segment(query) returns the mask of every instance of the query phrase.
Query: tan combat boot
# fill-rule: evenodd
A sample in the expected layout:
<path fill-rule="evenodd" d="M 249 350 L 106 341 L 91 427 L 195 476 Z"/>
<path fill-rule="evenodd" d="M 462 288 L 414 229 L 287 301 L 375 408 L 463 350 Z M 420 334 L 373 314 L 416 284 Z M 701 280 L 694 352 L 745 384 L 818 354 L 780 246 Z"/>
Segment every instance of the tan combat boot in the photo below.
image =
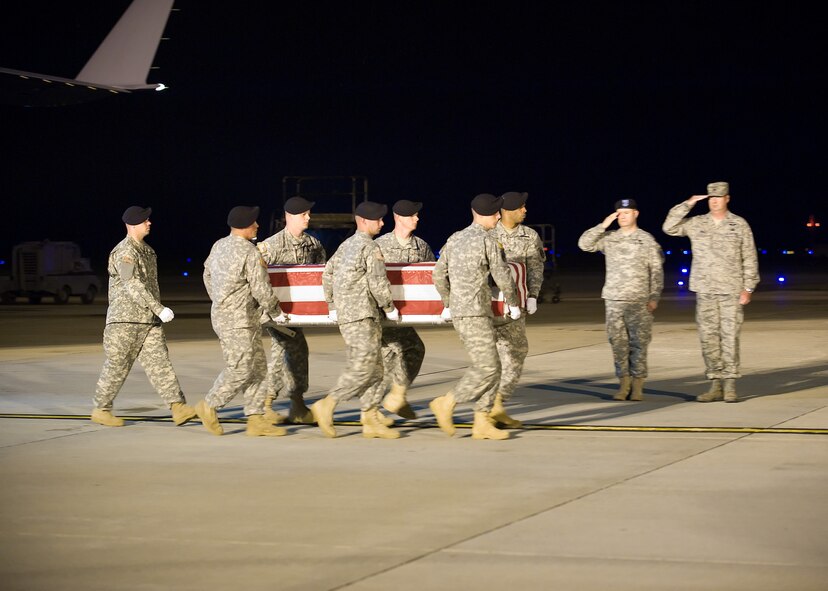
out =
<path fill-rule="evenodd" d="M 273 396 L 266 396 L 264 404 L 264 417 L 272 424 L 280 424 L 285 422 L 285 416 L 275 411 L 272 407 L 275 397 Z"/>
<path fill-rule="evenodd" d="M 313 417 L 315 421 L 326 436 L 332 438 L 336 437 L 336 432 L 333 423 L 333 412 L 338 402 L 329 395 L 313 404 L 311 410 Z"/>
<path fill-rule="evenodd" d="M 195 411 L 202 422 L 203 425 L 211 434 L 219 436 L 223 435 L 223 429 L 218 420 L 216 410 L 208 405 L 205 400 L 201 400 L 195 407 Z"/>
<path fill-rule="evenodd" d="M 171 410 L 173 422 L 178 426 L 182 425 L 186 423 L 197 416 L 197 414 L 194 408 L 187 405 L 183 402 L 176 402 L 171 405 Z"/>
<path fill-rule="evenodd" d="M 400 416 L 406 419 L 416 419 L 416 414 L 406 399 L 407 387 L 397 384 L 392 384 L 389 392 L 384 398 L 381 405 L 389 412 Z"/>
<path fill-rule="evenodd" d="M 452 391 L 445 395 L 434 399 L 428 404 L 435 417 L 439 426 L 444 432 L 450 436 L 455 435 L 455 427 L 453 421 L 453 413 L 456 403 Z"/>
<path fill-rule="evenodd" d="M 116 427 L 124 426 L 124 420 L 112 414 L 111 410 L 103 409 L 96 409 L 93 409 L 93 411 L 90 418 L 92 422 L 105 426 Z"/>
<path fill-rule="evenodd" d="M 643 401 L 643 394 L 644 378 L 640 377 L 632 377 L 632 387 L 631 394 L 629 399 L 633 401 Z"/>
<path fill-rule="evenodd" d="M 361 412 L 361 422 L 363 426 L 363 437 L 368 438 L 396 439 L 400 437 L 400 432 L 389 429 L 377 417 L 378 411 L 377 407 L 366 411 Z"/>
<path fill-rule="evenodd" d="M 495 397 L 494 404 L 488 416 L 497 423 L 499 423 L 509 428 L 520 428 L 524 425 L 520 420 L 514 419 L 507 414 L 503 404 L 502 394 L 498 392 Z"/>
<path fill-rule="evenodd" d="M 288 416 L 288 421 L 293 424 L 314 424 L 314 418 L 310 409 L 305 405 L 304 400 L 301 394 L 292 394 L 290 398 L 291 400 L 291 404 Z"/>
<path fill-rule="evenodd" d="M 287 434 L 287 432 L 284 428 L 273 425 L 264 415 L 254 414 L 247 417 L 246 435 L 251 437 L 258 436 L 263 436 L 272 437 L 283 436 Z"/>
<path fill-rule="evenodd" d="M 733 378 L 727 378 L 722 380 L 723 382 L 723 397 L 724 401 L 729 403 L 738 402 L 738 397 L 736 391 L 736 380 Z"/>
<path fill-rule="evenodd" d="M 722 384 L 720 379 L 712 379 L 709 390 L 706 392 L 697 396 L 695 401 L 702 402 L 711 402 L 723 399 Z"/>
<path fill-rule="evenodd" d="M 395 423 L 394 419 L 388 416 L 383 413 L 377 407 L 377 412 L 376 417 L 380 423 L 387 427 L 392 427 Z"/>
<path fill-rule="evenodd" d="M 508 431 L 501 430 L 494 426 L 490 420 L 490 414 L 484 411 L 475 411 L 474 416 L 474 420 L 472 428 L 472 438 L 478 440 L 486 439 L 501 440 L 509 439 L 510 435 Z"/>
<path fill-rule="evenodd" d="M 617 392 L 613 397 L 614 400 L 621 401 L 627 400 L 627 398 L 630 392 L 631 384 L 631 380 L 630 376 L 620 376 L 619 388 Z"/>

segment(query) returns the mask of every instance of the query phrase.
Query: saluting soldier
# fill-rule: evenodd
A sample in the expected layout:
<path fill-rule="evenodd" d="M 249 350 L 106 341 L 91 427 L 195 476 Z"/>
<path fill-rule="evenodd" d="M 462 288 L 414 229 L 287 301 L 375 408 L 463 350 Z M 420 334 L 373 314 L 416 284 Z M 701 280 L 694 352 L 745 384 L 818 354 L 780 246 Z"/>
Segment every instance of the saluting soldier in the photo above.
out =
<path fill-rule="evenodd" d="M 425 345 L 413 327 L 401 327 L 383 326 L 382 331 L 382 354 L 384 370 L 384 381 L 374 388 L 380 388 L 382 393 L 388 392 L 382 400 L 382 406 L 388 411 L 407 419 L 416 419 L 416 413 L 407 401 L 406 394 L 409 387 L 420 371 L 425 353 Z M 394 227 L 392 232 L 388 232 L 375 240 L 381 251 L 386 263 L 414 263 L 435 261 L 435 257 L 431 248 L 425 241 L 413 233 L 418 225 L 422 203 L 403 199 L 396 202 L 393 206 Z"/>
<path fill-rule="evenodd" d="M 694 195 L 671 209 L 663 225 L 663 231 L 672 236 L 687 236 L 691 239 L 692 259 L 690 290 L 697 293 L 696 318 L 706 370 L 706 376 L 711 382 L 710 389 L 695 399 L 700 402 L 709 402 L 723 399 L 727 402 L 737 402 L 736 379 L 740 377 L 740 332 L 744 316 L 743 307 L 750 303 L 753 292 L 760 279 L 758 269 L 758 258 L 751 228 L 745 219 L 729 211 L 729 182 L 708 183 L 706 195 Z M 697 202 L 708 199 L 709 213 L 692 217 L 686 217 Z"/>
<path fill-rule="evenodd" d="M 530 315 L 537 311 L 538 299 L 543 281 L 543 276 L 546 257 L 542 242 L 537 232 L 523 224 L 527 213 L 526 203 L 528 198 L 528 192 L 506 192 L 502 197 L 501 218 L 492 232 L 503 248 L 507 262 L 515 262 L 524 263 L 526 270 L 527 296 L 526 312 Z M 521 376 L 525 359 L 529 349 L 526 334 L 526 318 L 522 315 L 519 319 L 495 327 L 496 343 L 502 367 L 501 376 L 490 418 L 509 428 L 522 428 L 522 422 L 508 415 L 504 406 L 511 398 Z"/>
<path fill-rule="evenodd" d="M 475 401 L 472 434 L 473 439 L 509 439 L 509 433 L 497 428 L 490 416 L 501 372 L 501 366 L 495 341 L 490 283 L 490 276 L 502 292 L 511 320 L 518 320 L 521 315 L 516 287 L 505 259 L 503 249 L 490 231 L 498 222 L 503 199 L 489 194 L 480 194 L 471 201 L 473 223 L 466 228 L 453 234 L 442 248 L 433 272 L 434 284 L 444 304 L 443 318 L 451 320 L 471 360 L 471 364 L 457 385 L 446 394 L 431 401 L 429 405 L 441 429 L 450 436 L 454 435 L 453 411 L 457 403 Z"/>
<path fill-rule="evenodd" d="M 286 434 L 285 429 L 272 425 L 264 416 L 265 384 L 267 364 L 262 341 L 261 320 L 262 310 L 278 324 L 287 320 L 272 289 L 262 256 L 251 241 L 255 239 L 258 227 L 259 207 L 238 206 L 231 209 L 227 219 L 231 234 L 215 242 L 204 264 L 203 280 L 212 303 L 211 318 L 213 328 L 219 338 L 225 365 L 205 398 L 196 405 L 196 410 L 205 428 L 214 435 L 223 435 L 223 429 L 218 420 L 216 410 L 222 408 L 240 392 L 244 397 L 244 413 L 247 418 L 246 434 L 250 436 L 281 436 Z"/>
<path fill-rule="evenodd" d="M 587 252 L 602 252 L 605 256 L 606 275 L 602 295 L 605 302 L 607 335 L 613 352 L 615 373 L 619 380 L 619 389 L 614 396 L 614 400 L 643 400 L 643 385 L 648 374 L 647 351 L 652 335 L 653 313 L 657 307 L 663 287 L 663 252 L 652 235 L 637 226 L 639 210 L 635 199 L 621 199 L 615 203 L 615 211 L 607 216 L 601 223 L 583 233 L 578 242 L 578 247 Z M 607 231 L 616 219 L 619 226 L 619 230 Z"/>
<path fill-rule="evenodd" d="M 265 328 L 271 339 L 271 353 L 266 382 L 265 417 L 274 422 L 281 422 L 285 419 L 271 408 L 280 391 L 285 391 L 290 400 L 290 408 L 287 420 L 295 424 L 313 424 L 313 415 L 305 404 L 304 396 L 309 386 L 309 352 L 306 338 L 302 327 L 293 327 L 294 336 L 288 336 L 269 326 Z M 285 227 L 276 234 L 256 244 L 266 264 L 325 264 L 326 254 L 320 241 L 306 232 L 309 224 L 314 203 L 296 195 L 284 203 Z"/>
<path fill-rule="evenodd" d="M 361 396 L 361 418 L 364 438 L 396 439 L 399 433 L 388 428 L 380 418 L 378 409 L 383 391 L 375 386 L 382 384 L 383 372 L 381 349 L 382 341 L 381 321 L 383 316 L 392 321 L 399 321 L 399 313 L 393 302 L 382 253 L 374 238 L 383 226 L 383 217 L 387 212 L 387 205 L 365 201 L 355 208 L 356 233 L 342 243 L 326 265 L 323 275 L 323 287 L 331 318 L 337 322 L 346 345 L 346 365 L 335 386 L 326 397 L 313 404 L 311 408 L 314 418 L 326 436 L 335 438 L 336 432 L 333 423 L 333 415 L 336 405 L 342 401 Z"/>
<path fill-rule="evenodd" d="M 162 324 L 173 320 L 174 312 L 160 303 L 156 253 L 144 240 L 150 234 L 152 209 L 132 205 L 123 212 L 122 219 L 126 227 L 126 237 L 114 247 L 109 256 L 107 270 L 109 276 L 108 305 L 103 344 L 106 359 L 97 383 L 91 420 L 101 425 L 118 427 L 124 425 L 124 421 L 112 413 L 113 402 L 136 360 L 140 361 L 153 387 L 171 410 L 174 423 L 180 426 L 196 416 L 194 409 L 188 406 L 171 363 Z"/>

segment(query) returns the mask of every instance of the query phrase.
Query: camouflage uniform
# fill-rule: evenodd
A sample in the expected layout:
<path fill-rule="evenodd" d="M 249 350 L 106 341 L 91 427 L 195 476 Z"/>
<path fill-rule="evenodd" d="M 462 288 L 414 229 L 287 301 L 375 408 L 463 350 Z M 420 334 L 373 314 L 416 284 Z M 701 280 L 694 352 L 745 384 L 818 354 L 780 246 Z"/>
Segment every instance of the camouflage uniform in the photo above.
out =
<path fill-rule="evenodd" d="M 527 279 L 527 295 L 531 298 L 538 298 L 541 288 L 546 257 L 540 237 L 534 230 L 521 224 L 511 231 L 504 227 L 501 221 L 492 231 L 494 236 L 503 247 L 507 261 L 523 263 L 526 267 Z M 500 382 L 497 391 L 501 393 L 503 402 L 510 400 L 520 378 L 529 347 L 526 335 L 526 318 L 523 314 L 519 319 L 495 327 L 496 344 L 502 366 Z"/>
<path fill-rule="evenodd" d="M 141 363 L 153 387 L 168 406 L 185 400 L 170 360 L 163 327 L 158 315 L 165 307 L 159 302 L 160 292 L 158 283 L 156 252 L 146 243 L 139 243 L 127 235 L 110 253 L 107 267 L 109 278 L 108 297 L 109 301 L 103 343 L 106 359 L 96 387 L 94 399 L 95 408 L 109 410 L 128 375 L 136 359 Z"/>
<path fill-rule="evenodd" d="M 373 387 L 379 392 L 371 391 L 371 398 L 378 396 L 381 398 L 392 382 L 401 386 L 409 386 L 419 373 L 425 354 L 425 345 L 413 327 L 382 327 L 382 352 L 384 375 L 383 382 Z M 435 257 L 429 245 L 419 237 L 412 235 L 404 246 L 392 231 L 374 240 L 379 247 L 386 263 L 411 263 L 435 261 Z"/>
<path fill-rule="evenodd" d="M 262 343 L 260 318 L 262 309 L 273 317 L 281 314 L 278 300 L 273 292 L 264 262 L 259 252 L 251 242 L 240 236 L 231 234 L 215 242 L 204 265 L 204 284 L 212 301 L 211 318 L 213 328 L 220 340 L 225 366 L 205 398 L 211 408 L 221 408 L 240 392 L 244 393 L 244 415 L 262 414 L 266 391 L 264 383 L 267 368 L 266 357 Z"/>
<path fill-rule="evenodd" d="M 608 231 L 600 224 L 583 232 L 578 242 L 578 247 L 587 252 L 602 252 L 605 256 L 606 277 L 601 296 L 605 300 L 607 333 L 614 357 L 615 373 L 617 377 L 629 376 L 641 378 L 647 378 L 647 349 L 651 340 L 653 316 L 646 306 L 649 301 L 658 302 L 663 288 L 663 252 L 651 234 L 639 228 L 627 234 L 620 230 Z"/>
<path fill-rule="evenodd" d="M 466 228 L 453 234 L 441 250 L 441 255 L 433 271 L 433 281 L 445 307 L 450 308 L 453 325 L 471 359 L 471 365 L 452 392 L 454 400 L 458 402 L 476 401 L 475 410 L 485 412 L 491 411 L 501 372 L 501 366 L 495 341 L 491 296 L 490 275 L 504 295 L 506 305 L 515 306 L 519 304 L 517 290 L 506 262 L 502 247 L 491 233 L 479 224 L 473 223 Z"/>
<path fill-rule="evenodd" d="M 271 354 L 266 381 L 267 395 L 276 398 L 280 391 L 284 390 L 292 400 L 304 403 L 303 396 L 308 389 L 308 365 L 309 355 L 307 342 L 302 327 L 291 327 L 296 336 L 290 337 L 268 326 L 266 330 L 271 338 Z M 284 229 L 257 245 L 266 264 L 325 264 L 326 254 L 323 246 L 316 238 L 304 232 L 297 238 Z"/>
<path fill-rule="evenodd" d="M 323 274 L 323 288 L 329 308 L 337 311 L 337 321 L 346 345 L 346 367 L 329 396 L 337 402 L 361 396 L 361 410 L 366 411 L 377 407 L 384 391 L 376 386 L 381 385 L 383 377 L 381 348 L 382 334 L 380 309 L 390 312 L 394 307 L 382 252 L 370 235 L 364 232 L 358 231 L 342 243 L 328 263 Z"/>
<path fill-rule="evenodd" d="M 663 231 L 670 236 L 687 236 L 691 240 L 693 261 L 690 277 L 690 290 L 697 293 L 696 318 L 708 380 L 740 378 L 739 341 L 740 331 L 743 320 L 743 308 L 739 301 L 742 290 L 752 291 L 759 282 L 757 253 L 751 229 L 746 220 L 728 211 L 725 218 L 717 223 L 710 213 L 686 218 L 692 206 L 683 201 L 671 209 L 663 225 Z"/>

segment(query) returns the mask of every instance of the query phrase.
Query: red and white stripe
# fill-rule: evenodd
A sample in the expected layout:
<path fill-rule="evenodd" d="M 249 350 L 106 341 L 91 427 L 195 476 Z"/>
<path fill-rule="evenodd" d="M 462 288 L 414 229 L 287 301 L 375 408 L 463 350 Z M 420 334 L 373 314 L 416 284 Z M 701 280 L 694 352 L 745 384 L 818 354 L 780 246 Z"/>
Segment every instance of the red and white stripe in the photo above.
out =
<path fill-rule="evenodd" d="M 328 309 L 322 285 L 322 275 L 325 265 L 274 265 L 268 267 L 271 284 L 283 310 L 290 317 L 289 326 L 336 325 L 328 317 Z M 443 309 L 442 301 L 432 281 L 432 272 L 435 262 L 422 263 L 387 263 L 386 266 L 393 300 L 401 315 L 400 325 L 433 324 L 444 324 L 440 316 Z M 521 263 L 508 263 L 517 287 L 521 307 L 525 307 L 527 295 L 525 266 Z M 492 308 L 496 317 L 504 316 L 505 308 L 501 292 L 495 286 L 492 290 Z"/>

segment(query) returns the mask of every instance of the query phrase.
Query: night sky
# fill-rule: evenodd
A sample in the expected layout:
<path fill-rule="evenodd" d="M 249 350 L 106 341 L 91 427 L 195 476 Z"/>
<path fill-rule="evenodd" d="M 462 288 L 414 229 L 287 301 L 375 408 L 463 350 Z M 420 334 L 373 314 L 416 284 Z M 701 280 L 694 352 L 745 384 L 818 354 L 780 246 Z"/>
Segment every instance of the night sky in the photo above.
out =
<path fill-rule="evenodd" d="M 561 261 L 575 251 L 579 233 L 602 220 L 620 197 L 634 197 L 640 203 L 640 226 L 652 232 L 665 249 L 687 244 L 660 232 L 668 208 L 720 179 L 731 182 L 731 210 L 749 219 L 760 248 L 799 247 L 806 242 L 805 222 L 811 214 L 828 224 L 825 196 L 826 120 L 826 50 L 821 21 L 804 3 L 552 3 L 536 9 L 490 2 L 464 11 L 447 3 L 319 3 L 261 4 L 178 0 L 149 81 L 166 83 L 170 90 L 117 96 L 82 105 L 51 108 L 3 107 L 3 227 L 0 256 L 8 257 L 15 242 L 45 238 L 77 241 L 101 272 L 107 252 L 125 234 L 119 216 L 129 204 L 153 206 L 151 243 L 168 267 L 188 256 L 200 263 L 215 240 L 226 234 L 226 212 L 237 203 L 262 205 L 260 238 L 265 238 L 271 213 L 281 208 L 283 175 L 366 175 L 370 199 L 391 204 L 401 197 L 425 202 L 419 233 L 437 249 L 450 233 L 469 224 L 468 202 L 480 192 L 529 191 L 529 223 L 554 223 Z M 74 77 L 128 4 L 127 0 L 81 1 L 52 4 L 20 3 L 3 11 L 1 67 Z"/>

